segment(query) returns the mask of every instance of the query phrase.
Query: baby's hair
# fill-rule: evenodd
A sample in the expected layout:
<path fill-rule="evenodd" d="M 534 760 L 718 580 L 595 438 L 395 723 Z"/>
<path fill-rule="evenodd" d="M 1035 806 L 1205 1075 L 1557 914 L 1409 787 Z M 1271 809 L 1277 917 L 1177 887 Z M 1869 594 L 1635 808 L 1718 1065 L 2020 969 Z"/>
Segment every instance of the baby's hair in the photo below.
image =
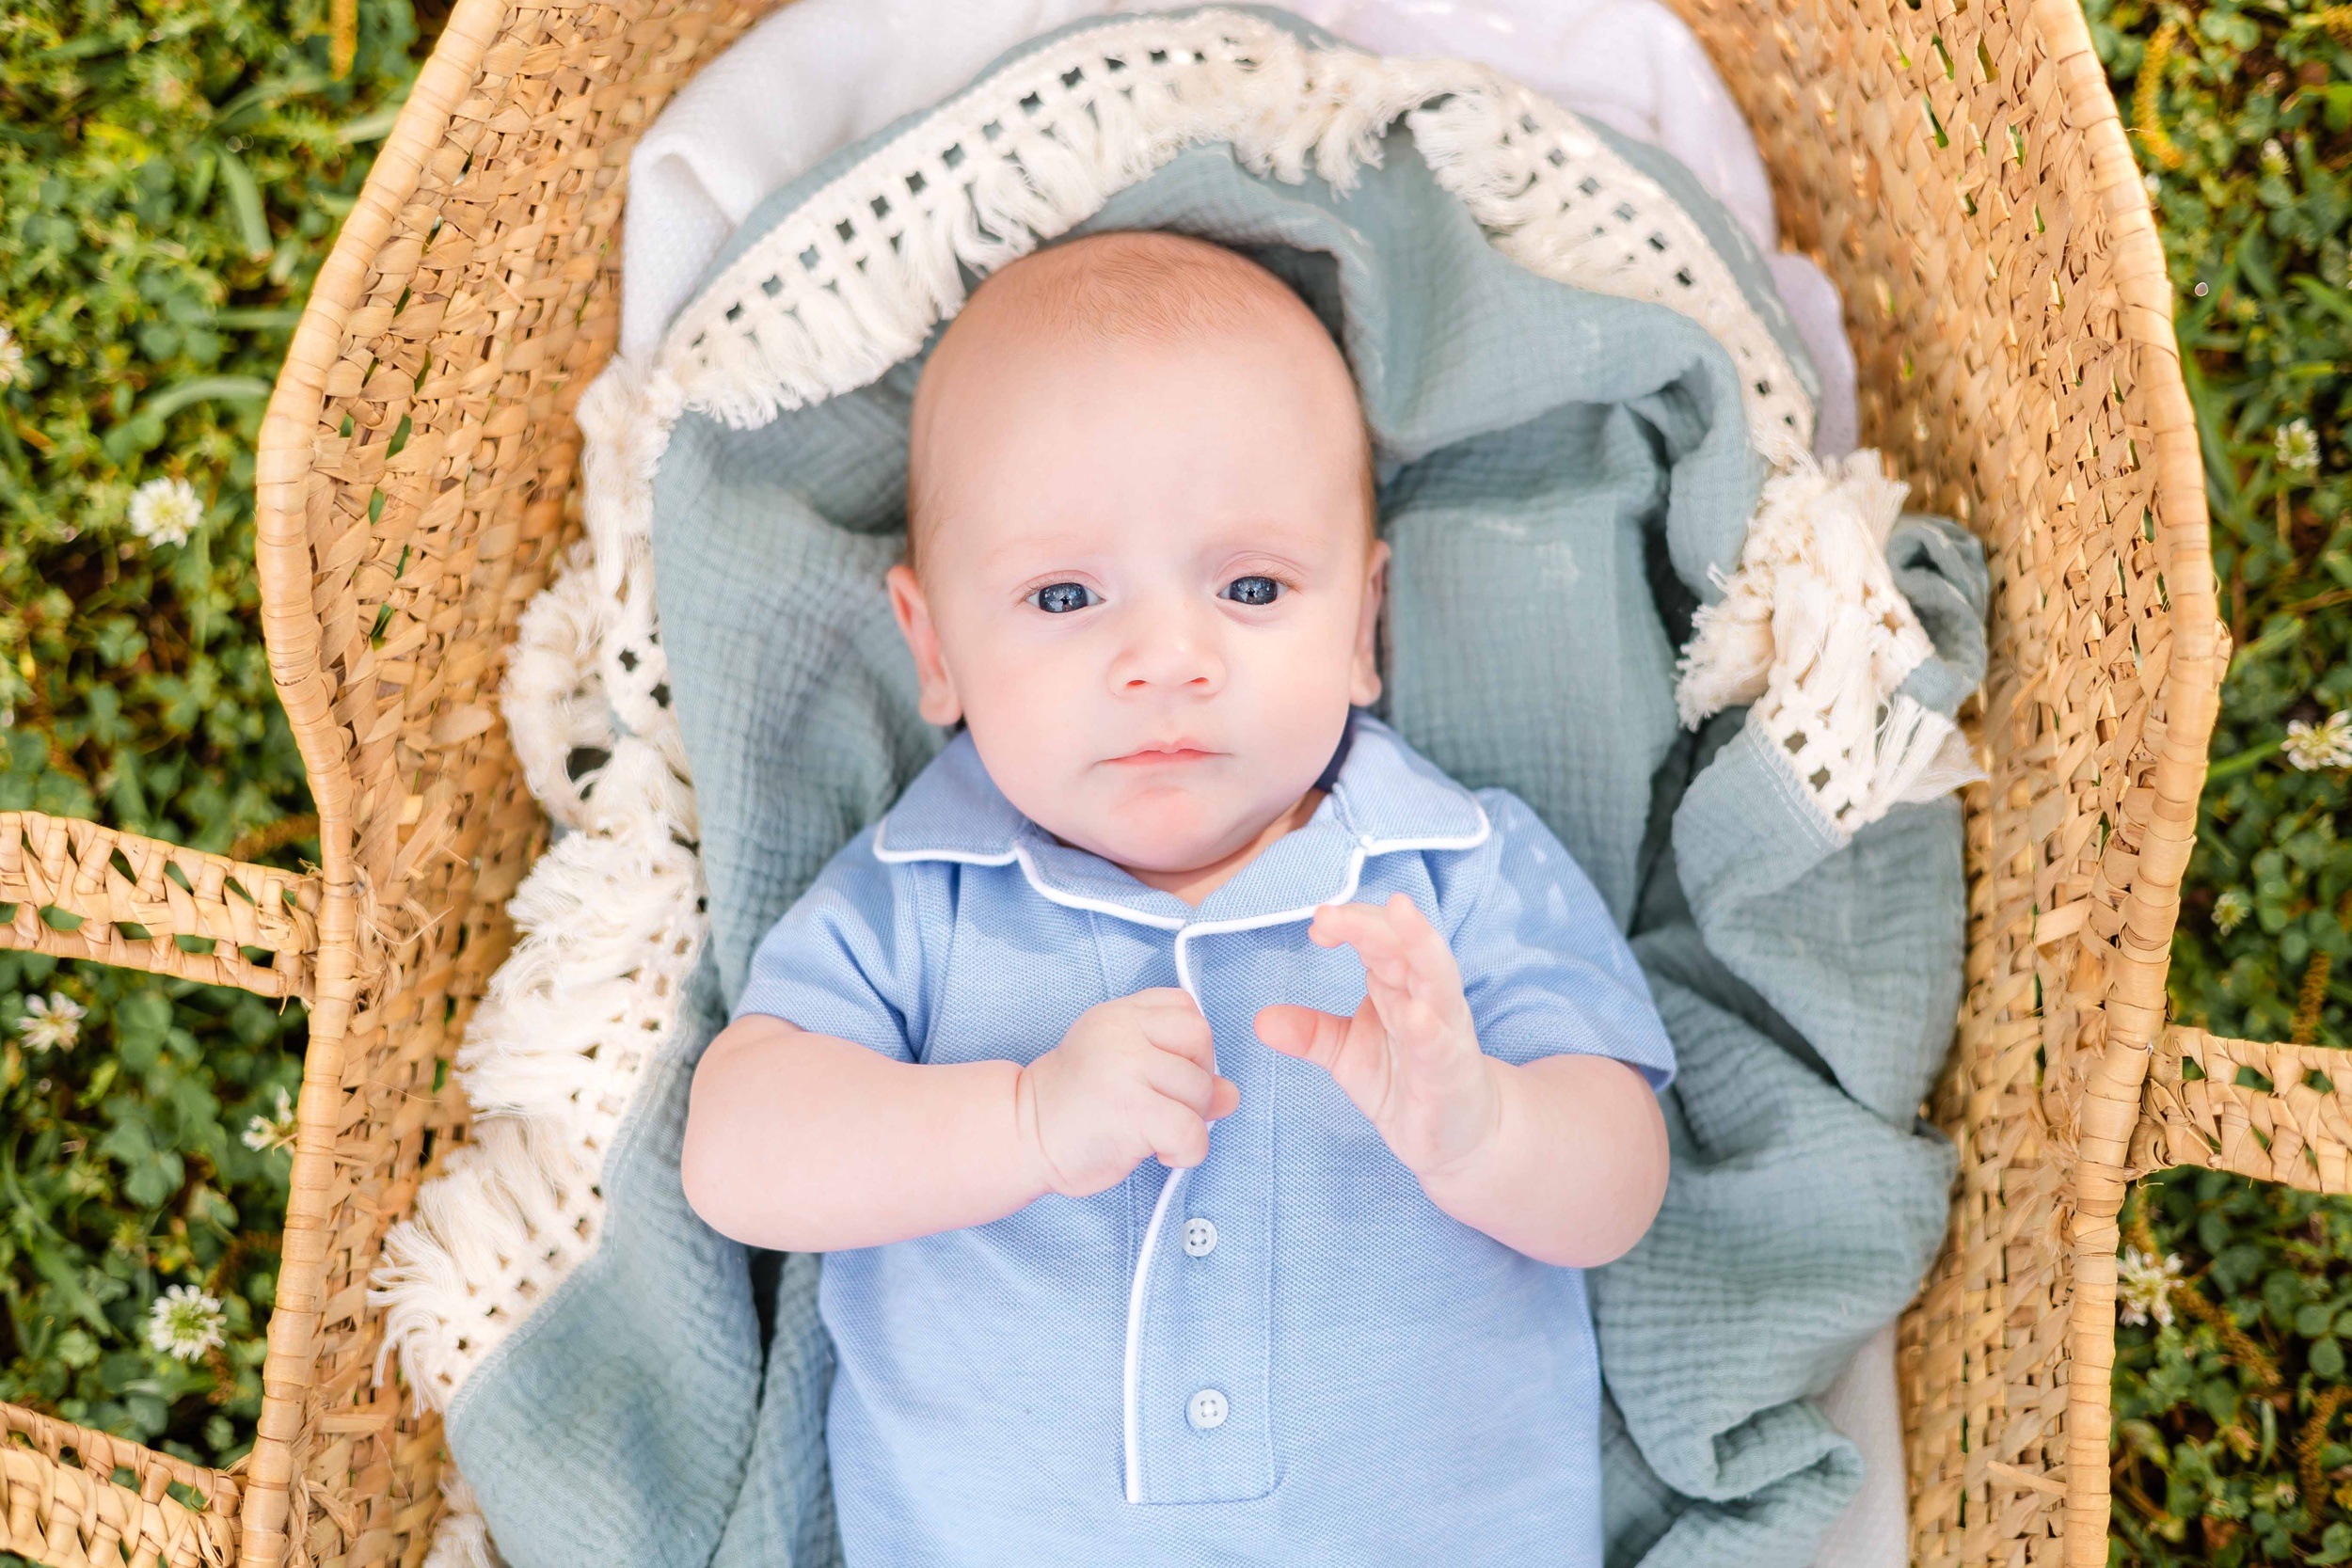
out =
<path fill-rule="evenodd" d="M 1134 341 L 1166 343 L 1248 329 L 1273 316 L 1307 316 L 1322 326 L 1300 296 L 1270 270 L 1225 246 L 1191 236 L 1158 230 L 1117 230 L 1046 247 L 997 270 L 974 290 L 948 332 L 966 323 L 994 315 L 1025 334 L 1046 336 L 1057 341 Z M 916 392 L 908 463 L 906 562 L 914 566 L 919 537 L 934 509 L 925 449 L 928 366 Z M 1376 505 L 1371 437 L 1359 409 L 1367 535 L 1376 529 Z"/>

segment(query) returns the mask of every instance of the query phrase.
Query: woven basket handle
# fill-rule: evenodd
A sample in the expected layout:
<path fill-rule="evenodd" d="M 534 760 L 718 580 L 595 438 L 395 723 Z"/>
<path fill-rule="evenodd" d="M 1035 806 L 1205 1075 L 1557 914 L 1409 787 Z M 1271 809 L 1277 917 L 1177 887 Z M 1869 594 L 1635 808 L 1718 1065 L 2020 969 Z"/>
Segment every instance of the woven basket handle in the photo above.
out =
<path fill-rule="evenodd" d="M 321 889 L 318 878 L 256 865 L 71 818 L 31 812 L 0 812 L 0 948 L 35 951 L 65 958 L 81 958 L 246 990 L 266 997 L 311 999 Z"/>
<path fill-rule="evenodd" d="M 135 1568 L 224 1568 L 235 1554 L 240 1485 L 230 1474 L 199 1466 L 123 1439 L 80 1427 L 21 1407 L 0 1403 L 0 1548 L 40 1564 L 129 1563 Z M 131 1470 L 135 1484 L 125 1486 L 111 1479 L 122 1468 Z"/>
<path fill-rule="evenodd" d="M 2166 1028 L 2155 1047 L 2143 1090 L 2141 1117 L 2132 1143 L 2130 1174 L 2135 1177 L 2170 1165 L 2220 1169 L 2323 1194 L 2352 1194 L 2352 1053 L 2312 1045 L 2258 1042 L 2216 1036 L 2192 1027 Z"/>

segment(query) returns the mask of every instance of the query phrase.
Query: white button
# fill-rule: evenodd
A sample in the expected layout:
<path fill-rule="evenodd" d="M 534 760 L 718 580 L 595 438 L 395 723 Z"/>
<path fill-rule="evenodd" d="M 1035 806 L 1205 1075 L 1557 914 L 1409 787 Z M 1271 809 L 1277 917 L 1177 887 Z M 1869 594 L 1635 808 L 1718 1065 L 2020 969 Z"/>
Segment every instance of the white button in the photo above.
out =
<path fill-rule="evenodd" d="M 1219 1390 L 1205 1388 L 1195 1393 L 1188 1402 L 1187 1417 L 1195 1430 L 1207 1431 L 1222 1425 L 1230 1413 L 1227 1399 Z"/>
<path fill-rule="evenodd" d="M 1216 1228 L 1212 1222 L 1204 1218 L 1196 1217 L 1187 1220 L 1183 1230 L 1183 1246 L 1187 1255 L 1196 1258 L 1206 1256 L 1214 1249 L 1217 1242 Z"/>

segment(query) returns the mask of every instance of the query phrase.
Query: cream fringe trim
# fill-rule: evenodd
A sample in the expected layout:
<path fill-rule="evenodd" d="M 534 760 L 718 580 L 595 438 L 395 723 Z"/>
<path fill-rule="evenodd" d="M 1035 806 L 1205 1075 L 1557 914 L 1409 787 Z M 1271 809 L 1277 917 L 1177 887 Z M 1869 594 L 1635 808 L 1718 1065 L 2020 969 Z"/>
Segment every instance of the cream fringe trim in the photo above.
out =
<path fill-rule="evenodd" d="M 574 546 L 562 577 L 524 612 L 503 697 L 508 724 L 529 784 L 562 831 L 508 905 L 520 940 L 492 978 L 453 1065 L 474 1111 L 473 1135 L 420 1191 L 415 1212 L 391 1228 L 369 1296 L 387 1309 L 378 1381 L 394 1351 L 420 1408 L 445 1408 L 474 1368 L 595 1246 L 604 1207 L 598 1184 L 605 1156 L 651 1056 L 664 1045 L 707 931 L 691 792 L 678 765 L 675 725 L 667 708 L 646 699 L 638 733 L 612 721 L 619 701 L 603 679 L 608 667 L 659 683 L 660 645 L 629 635 L 650 595 L 650 562 L 639 558 L 623 577 L 623 598 L 606 597 L 583 546 Z"/>
<path fill-rule="evenodd" d="M 521 939 L 474 1017 L 456 1069 L 477 1113 L 474 1141 L 455 1150 L 389 1237 L 371 1291 L 420 1407 L 445 1408 L 476 1367 L 596 1243 L 603 1160 L 651 1054 L 664 1046 L 707 930 L 683 752 L 668 707 L 650 578 L 651 485 L 674 425 L 690 407 L 742 428 L 869 382 L 914 353 L 964 298 L 960 266 L 983 276 L 1069 230 L 1190 144 L 1223 141 L 1251 169 L 1296 183 L 1312 170 L 1343 192 L 1402 116 L 1434 173 L 1512 257 L 1544 277 L 1677 309 L 1722 341 L 1740 370 L 1751 439 L 1773 467 L 1756 533 L 1788 544 L 1749 546 L 1683 668 L 1685 715 L 1778 687 L 1801 634 L 1816 637 L 1793 690 L 1820 693 L 1850 770 L 1867 756 L 1868 787 L 1834 820 L 1856 824 L 1934 778 L 1948 723 L 1883 699 L 1925 652 L 1925 638 L 1899 594 L 1860 643 L 1820 595 L 1843 593 L 1858 527 L 1877 529 L 1891 492 L 1853 474 L 1824 480 L 1804 456 L 1815 414 L 1784 355 L 1690 216 L 1569 113 L 1480 66 L 1313 49 L 1254 16 L 1216 12 L 1121 20 L 1071 36 L 976 85 L 844 173 L 747 250 L 675 322 L 649 364 L 615 358 L 579 402 L 589 547 L 525 614 L 505 692 L 506 715 L 532 789 L 566 832 L 542 859 L 511 904 Z M 490 1550 L 453 1494 L 434 1562 L 475 1568 Z M 600 751 L 608 759 L 575 781 L 576 759 Z M 1867 708 L 1867 743 L 1849 732 Z"/>
<path fill-rule="evenodd" d="M 1542 275 L 1600 293 L 1664 304 L 1706 326 L 1733 354 L 1758 441 L 1808 443 L 1814 415 L 1788 359 L 1691 216 L 1572 114 L 1480 65 L 1450 60 L 1387 59 L 1344 47 L 1315 49 L 1260 18 L 1213 10 L 1189 17 L 1127 19 L 1071 36 L 978 83 L 827 184 L 730 263 L 669 328 L 642 391 L 658 424 L 665 408 L 695 407 L 741 429 L 869 382 L 920 349 L 933 325 L 958 311 L 965 296 L 958 263 L 984 276 L 1092 216 L 1109 198 L 1199 142 L 1226 142 L 1246 168 L 1295 184 L 1311 169 L 1341 194 L 1381 159 L 1386 128 L 1404 118 L 1433 174 L 1514 257 Z"/>
<path fill-rule="evenodd" d="M 1902 802 L 1925 801 L 1982 776 L 1954 722 L 1896 689 L 1933 652 L 1930 639 L 1893 579 L 1884 550 L 1909 486 L 1885 475 L 1879 453 L 1866 449 L 1827 466 L 1803 455 L 1766 483 L 1736 573 L 1719 582 L 1724 595 L 1696 613 L 1692 639 L 1682 653 L 1677 696 L 1683 722 L 1691 727 L 1725 707 L 1750 704 L 1749 719 L 1836 830 L 1846 836 Z"/>
<path fill-rule="evenodd" d="M 437 1523 L 422 1568 L 506 1568 L 487 1533 L 486 1523 L 469 1485 L 453 1469 L 445 1470 L 441 1485 L 445 1500 L 445 1511 Z"/>

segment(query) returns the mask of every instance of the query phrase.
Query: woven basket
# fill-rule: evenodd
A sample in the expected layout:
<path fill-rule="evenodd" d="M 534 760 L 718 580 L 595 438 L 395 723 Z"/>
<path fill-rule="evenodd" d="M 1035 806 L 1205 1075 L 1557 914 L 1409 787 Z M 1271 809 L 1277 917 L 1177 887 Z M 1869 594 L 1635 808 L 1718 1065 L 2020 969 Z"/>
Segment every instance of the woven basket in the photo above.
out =
<path fill-rule="evenodd" d="M 1915 1560 L 1920 1564 L 2105 1564 L 2118 1211 L 2129 1178 L 2169 1164 L 2203 1164 L 2330 1192 L 2352 1189 L 2352 1072 L 2312 1087 L 2302 1051 L 2163 1029 L 2165 972 L 2221 668 L 2200 462 L 2171 331 L 2169 287 L 2139 177 L 2074 0 L 1678 0 L 1756 128 L 1788 233 L 1836 279 L 1861 361 L 1861 432 L 1912 482 L 1916 503 L 1961 517 L 1986 539 L 1994 567 L 1993 658 L 1979 722 L 1992 778 L 1968 795 L 1971 948 L 1956 1053 L 1931 1109 L 1963 1149 L 1949 1243 L 1901 1332 Z M 443 1069 L 512 935 L 501 908 L 545 839 L 494 703 L 516 619 L 578 527 L 576 400 L 615 343 L 624 173 L 634 140 L 675 89 L 770 8 L 769 2 L 460 0 L 320 278 L 270 404 L 259 464 L 259 561 L 273 674 L 307 762 L 320 816 L 324 872 L 303 879 L 72 821 L 0 813 L 0 942 L 303 998 L 311 1023 L 258 1445 L 232 1478 L 0 1405 L 0 1545 L 45 1563 L 418 1564 L 440 1509 L 441 1433 L 373 1375 L 384 1328 L 364 1292 L 383 1238 L 468 1117 Z M 2254 1066 L 2276 1091 L 2240 1085 L 2237 1067 Z"/>

